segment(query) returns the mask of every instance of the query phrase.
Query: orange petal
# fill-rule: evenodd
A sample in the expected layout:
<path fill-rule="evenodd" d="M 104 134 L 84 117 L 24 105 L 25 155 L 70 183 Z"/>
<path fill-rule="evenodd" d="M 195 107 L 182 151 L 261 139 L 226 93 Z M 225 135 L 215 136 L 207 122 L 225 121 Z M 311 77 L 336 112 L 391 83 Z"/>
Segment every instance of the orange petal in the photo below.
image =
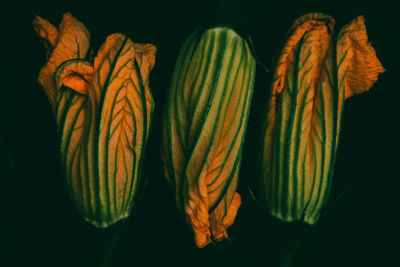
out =
<path fill-rule="evenodd" d="M 231 201 L 230 205 L 226 205 L 226 203 L 222 200 L 218 206 L 210 217 L 211 226 L 210 226 L 214 240 L 221 240 L 227 238 L 227 233 L 226 229 L 233 224 L 237 214 L 237 212 L 241 204 L 241 198 L 239 194 L 235 192 Z"/>
<path fill-rule="evenodd" d="M 88 62 L 81 60 L 72 60 L 66 62 L 59 67 L 55 75 L 56 84 L 58 89 L 63 85 L 68 87 L 81 94 L 87 95 L 88 82 L 92 79 L 93 73 L 93 69 L 92 65 Z"/>
<path fill-rule="evenodd" d="M 346 99 L 356 94 L 359 94 L 369 90 L 377 80 L 379 73 L 383 73 L 385 70 L 377 58 L 375 50 L 368 41 L 368 38 L 363 16 L 359 16 L 342 28 L 339 34 L 337 46 L 338 78 L 339 86 L 344 85 L 345 87 L 345 97 Z"/>
<path fill-rule="evenodd" d="M 56 27 L 51 24 L 51 23 L 39 16 L 35 16 L 34 20 L 33 21 L 33 26 L 35 31 L 45 46 L 48 50 L 52 50 L 55 46 L 57 41 L 58 35 L 58 31 Z"/>
<path fill-rule="evenodd" d="M 117 54 L 123 43 L 126 38 L 127 37 L 122 34 L 118 33 L 115 33 L 108 36 L 105 41 L 100 48 L 94 60 L 94 70 L 97 71 L 104 61 L 105 60 L 110 60 L 110 58 L 114 58 Z"/>
<path fill-rule="evenodd" d="M 83 79 L 80 75 L 72 74 L 71 75 L 67 77 L 63 80 L 63 84 L 68 87 L 82 94 L 87 94 L 87 81 Z"/>
<path fill-rule="evenodd" d="M 135 58 L 138 63 L 142 77 L 147 77 L 149 72 L 151 71 L 154 66 L 155 62 L 155 57 L 157 50 L 155 46 L 151 44 L 134 44 L 135 52 Z"/>
<path fill-rule="evenodd" d="M 56 94 L 56 85 L 54 81 L 54 75 L 58 67 L 67 60 L 76 59 L 81 59 L 85 58 L 89 48 L 90 34 L 84 25 L 76 19 L 68 12 L 64 14 L 57 37 L 55 39 L 56 28 L 47 21 L 38 17 L 36 17 L 33 23 L 35 29 L 40 36 L 44 36 L 44 40 L 48 40 L 49 46 L 54 47 L 46 64 L 42 68 L 39 74 L 38 81 L 46 94 L 52 107 L 55 108 Z"/>
<path fill-rule="evenodd" d="M 293 55 L 293 51 L 304 37 L 309 31 L 323 27 L 327 27 L 329 32 L 333 31 L 334 22 L 333 18 L 327 15 L 320 13 L 311 13 L 300 17 L 295 21 L 290 30 L 286 41 L 279 58 L 277 62 L 277 66 L 275 70 L 275 80 L 273 84 L 274 90 L 277 93 L 281 93 L 282 90 L 286 82 L 286 76 L 287 70 L 291 64 L 291 55 Z"/>
<path fill-rule="evenodd" d="M 206 205 L 202 205 L 200 200 L 194 207 L 187 207 L 186 211 L 186 215 L 189 219 L 188 220 L 193 230 L 195 242 L 198 247 L 201 248 L 205 246 L 211 242 L 211 237 L 210 226 L 208 218 L 209 214 L 208 213 L 208 208 Z"/>

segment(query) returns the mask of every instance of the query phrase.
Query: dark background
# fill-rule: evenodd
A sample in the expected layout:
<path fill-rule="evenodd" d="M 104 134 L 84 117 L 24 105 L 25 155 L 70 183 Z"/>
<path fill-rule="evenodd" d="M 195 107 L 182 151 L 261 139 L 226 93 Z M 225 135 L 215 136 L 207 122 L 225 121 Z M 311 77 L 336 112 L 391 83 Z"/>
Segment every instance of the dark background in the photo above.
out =
<path fill-rule="evenodd" d="M 0 266 L 98 266 L 96 262 L 100 252 L 95 237 L 97 232 L 81 221 L 67 195 L 58 162 L 56 128 L 49 104 L 37 81 L 38 72 L 45 62 L 45 49 L 35 35 L 31 25 L 33 14 L 39 15 L 58 26 L 64 12 L 69 11 L 91 31 L 92 47 L 96 51 L 108 35 L 115 32 L 123 32 L 135 42 L 155 44 L 158 48 L 155 67 L 151 74 L 150 83 L 155 102 L 155 110 L 143 174 L 147 182 L 126 225 L 126 230 L 116 248 L 112 266 L 276 266 L 277 245 L 289 226 L 273 221 L 260 210 L 248 193 L 248 184 L 255 175 L 257 138 L 271 77 L 262 66 L 257 68 L 256 82 L 238 190 L 242 197 L 242 203 L 234 225 L 228 229 L 230 240 L 199 249 L 195 247 L 192 233 L 176 212 L 173 193 L 163 176 L 159 150 L 160 144 L 161 117 L 176 58 L 183 41 L 197 27 L 221 23 L 229 24 L 245 37 L 250 37 L 259 63 L 272 71 L 272 60 L 284 36 L 295 19 L 305 13 L 319 11 L 332 15 L 336 22 L 336 32 L 359 14 L 365 15 L 368 34 L 380 60 L 387 70 L 369 92 L 351 98 L 346 101 L 331 197 L 318 224 L 310 229 L 299 229 L 305 241 L 294 257 L 295 266 L 400 266 L 399 253 L 400 172 L 399 89 L 399 43 L 398 24 L 393 5 L 388 1 L 248 1 L 115 1 L 35 1 L 2 8 L 2 42 L 9 46 L 2 56 L 3 73 L 0 104 Z"/>

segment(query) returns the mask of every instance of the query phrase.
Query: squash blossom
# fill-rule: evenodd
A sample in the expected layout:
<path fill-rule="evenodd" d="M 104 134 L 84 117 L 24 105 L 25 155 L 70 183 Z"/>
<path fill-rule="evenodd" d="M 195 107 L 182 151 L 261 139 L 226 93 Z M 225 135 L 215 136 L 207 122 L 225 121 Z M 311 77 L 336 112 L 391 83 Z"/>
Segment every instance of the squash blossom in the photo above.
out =
<path fill-rule="evenodd" d="M 194 232 L 195 240 L 198 247 L 203 247 L 211 242 L 211 235 L 214 240 L 220 240 L 227 237 L 226 228 L 230 226 L 233 222 L 241 202 L 240 196 L 235 192 L 238 180 L 244 137 L 250 106 L 255 74 L 255 61 L 245 40 L 232 30 L 225 27 L 218 27 L 202 31 L 196 31 L 185 41 L 178 58 L 172 80 L 163 128 L 163 142 L 162 155 L 164 163 L 166 177 L 175 189 L 177 206 Z"/>
<path fill-rule="evenodd" d="M 33 21 L 34 29 L 48 50 L 48 59 L 40 71 L 38 80 L 49 100 L 55 116 L 60 137 L 60 157 L 70 194 L 79 211 L 85 220 L 98 227 L 106 227 L 128 216 L 133 204 L 133 200 L 139 186 L 143 154 L 148 134 L 153 107 L 153 101 L 149 86 L 149 74 L 154 65 L 156 48 L 149 44 L 136 44 L 122 34 L 109 35 L 92 62 L 89 54 L 90 35 L 85 26 L 70 14 L 66 12 L 58 29 L 42 18 L 38 16 Z"/>
<path fill-rule="evenodd" d="M 326 202 L 329 194 L 338 143 L 344 100 L 354 95 L 368 91 L 377 80 L 378 74 L 385 71 L 377 58 L 374 48 L 369 44 L 363 17 L 359 16 L 342 28 L 337 37 L 333 36 L 334 20 L 329 16 L 318 13 L 312 13 L 303 16 L 295 21 L 285 41 L 275 68 L 262 134 L 261 173 L 259 181 L 258 200 L 273 216 L 285 221 L 296 221 L 301 220 L 312 225 L 318 220 L 321 210 Z"/>

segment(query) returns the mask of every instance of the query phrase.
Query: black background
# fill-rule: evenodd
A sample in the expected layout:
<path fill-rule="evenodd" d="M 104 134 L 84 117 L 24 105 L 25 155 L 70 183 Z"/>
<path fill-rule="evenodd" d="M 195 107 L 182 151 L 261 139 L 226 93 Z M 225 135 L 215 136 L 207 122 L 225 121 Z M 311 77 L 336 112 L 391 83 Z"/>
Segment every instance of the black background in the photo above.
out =
<path fill-rule="evenodd" d="M 399 36 L 394 5 L 384 1 L 240 1 L 113 1 L 35 1 L 27 3 L 18 3 L 13 8 L 3 7 L 2 40 L 10 49 L 3 49 L 2 65 L 8 68 L 3 74 L 0 101 L 0 266 L 98 266 L 96 262 L 99 254 L 94 231 L 81 221 L 67 195 L 58 162 L 56 128 L 49 104 L 37 81 L 38 72 L 45 61 L 45 50 L 32 29 L 32 14 L 37 14 L 58 26 L 64 12 L 69 11 L 91 31 L 92 47 L 96 51 L 108 35 L 115 32 L 124 33 L 135 42 L 155 44 L 158 48 L 155 67 L 151 74 L 150 83 L 155 102 L 155 110 L 143 174 L 147 182 L 127 223 L 127 229 L 116 248 L 112 266 L 276 266 L 277 245 L 286 226 L 273 221 L 261 212 L 248 193 L 248 184 L 255 175 L 257 139 L 271 77 L 262 66 L 257 68 L 255 88 L 238 191 L 242 197 L 242 204 L 234 224 L 228 231 L 231 240 L 196 249 L 192 233 L 176 212 L 173 193 L 163 176 L 159 149 L 160 145 L 161 117 L 176 58 L 183 41 L 197 27 L 221 23 L 228 23 L 245 37 L 251 36 L 257 61 L 272 71 L 272 60 L 284 36 L 295 19 L 305 13 L 319 11 L 332 15 L 336 22 L 336 33 L 344 25 L 361 13 L 365 16 L 368 34 L 380 60 L 387 70 L 369 92 L 352 97 L 346 101 L 331 198 L 318 224 L 311 229 L 301 230 L 305 237 L 303 245 L 296 253 L 294 266 L 400 266 L 399 253 L 400 172 L 399 89 Z"/>

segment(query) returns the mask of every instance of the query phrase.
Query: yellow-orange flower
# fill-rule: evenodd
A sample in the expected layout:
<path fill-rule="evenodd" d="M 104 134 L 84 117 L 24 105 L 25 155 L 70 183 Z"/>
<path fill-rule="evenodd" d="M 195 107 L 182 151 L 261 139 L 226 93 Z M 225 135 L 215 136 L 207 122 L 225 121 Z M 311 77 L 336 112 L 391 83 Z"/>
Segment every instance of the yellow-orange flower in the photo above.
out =
<path fill-rule="evenodd" d="M 236 214 L 241 202 L 240 196 L 236 191 L 242 154 L 242 149 L 253 90 L 255 71 L 255 61 L 246 42 L 234 30 L 224 27 L 217 27 L 193 33 L 186 41 L 182 48 L 176 64 L 169 95 L 169 100 L 164 120 L 162 153 L 166 176 L 175 189 L 177 205 L 194 232 L 196 245 L 202 248 L 212 240 L 220 240 L 227 237 L 226 229 L 233 224 Z"/>
<path fill-rule="evenodd" d="M 314 224 L 318 219 L 329 194 L 339 136 L 344 100 L 353 95 L 367 91 L 375 82 L 384 69 L 377 58 L 373 47 L 369 44 L 363 17 L 358 17 L 345 26 L 335 38 L 333 31 L 334 21 L 330 16 L 318 13 L 311 13 L 298 18 L 290 30 L 280 54 L 275 70 L 262 134 L 261 172 L 257 194 L 258 201 L 274 216 L 285 221 L 303 220 L 309 224 Z"/>
<path fill-rule="evenodd" d="M 142 160 L 149 129 L 153 106 L 153 101 L 149 86 L 149 74 L 155 63 L 156 48 L 150 44 L 136 44 L 122 34 L 109 35 L 92 62 L 89 58 L 90 35 L 85 26 L 70 14 L 66 12 L 58 29 L 44 19 L 38 16 L 33 21 L 34 29 L 48 50 L 48 59 L 39 74 L 38 80 L 49 100 L 56 118 L 60 139 L 60 157 L 71 196 L 84 219 L 98 227 L 106 227 L 128 216 L 133 204 L 133 199 L 140 184 Z"/>

